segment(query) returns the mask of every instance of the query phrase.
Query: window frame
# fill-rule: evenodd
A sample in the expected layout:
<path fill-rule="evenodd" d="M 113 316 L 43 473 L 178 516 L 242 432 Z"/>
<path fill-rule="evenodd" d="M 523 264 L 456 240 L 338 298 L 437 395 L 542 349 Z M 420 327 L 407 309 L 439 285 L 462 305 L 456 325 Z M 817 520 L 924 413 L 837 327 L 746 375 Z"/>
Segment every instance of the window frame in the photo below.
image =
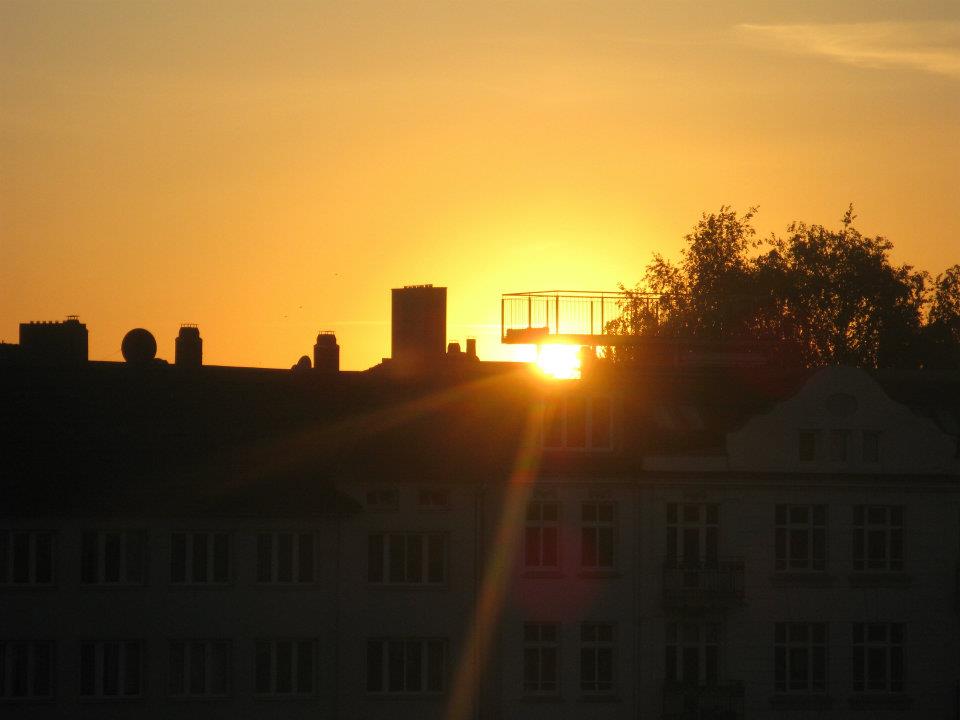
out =
<path fill-rule="evenodd" d="M 0 587 L 13 588 L 54 588 L 57 584 L 57 570 L 59 534 L 56 530 L 29 528 L 19 528 L 5 527 L 0 529 Z M 27 536 L 27 579 L 23 581 L 16 580 L 17 536 Z M 39 555 L 38 542 L 40 537 L 49 538 L 49 580 L 37 580 L 39 573 Z"/>
<path fill-rule="evenodd" d="M 615 623 L 587 621 L 580 624 L 580 690 L 583 695 L 608 697 L 617 695 L 617 631 Z M 610 679 L 600 679 L 601 658 L 605 653 L 609 656 Z M 585 659 L 592 656 L 593 679 L 588 678 L 585 663 Z M 602 630 L 609 630 L 609 636 L 604 639 Z M 594 637 L 588 637 L 590 630 L 594 633 Z"/>
<path fill-rule="evenodd" d="M 800 428 L 797 433 L 798 449 L 797 459 L 801 463 L 813 463 L 818 461 L 821 448 L 821 430 L 814 428 Z M 809 439 L 809 447 L 804 441 Z"/>
<path fill-rule="evenodd" d="M 667 502 L 666 507 L 666 559 L 669 564 L 677 568 L 691 567 L 691 561 L 695 560 L 694 569 L 719 563 L 719 553 L 721 518 L 721 504 L 716 502 Z M 686 549 L 691 530 L 697 531 L 697 551 L 695 559 Z M 687 509 L 697 507 L 697 519 L 687 519 Z"/>
<path fill-rule="evenodd" d="M 417 489 L 417 507 L 420 512 L 437 512 L 450 510 L 450 492 L 448 488 L 422 486 Z"/>
<path fill-rule="evenodd" d="M 368 488 L 364 495 L 364 504 L 368 511 L 377 512 L 395 512 L 399 510 L 399 489 L 394 486 L 377 486 Z"/>
<path fill-rule="evenodd" d="M 724 641 L 722 624 L 717 621 L 687 620 L 666 622 L 665 635 L 665 678 L 670 683 L 700 687 L 712 687 L 720 684 L 723 671 L 723 655 Z M 685 677 L 686 650 L 695 649 L 697 653 L 697 674 L 696 683 L 690 678 Z M 687 638 L 687 628 L 697 628 L 695 641 Z M 714 649 L 712 661 L 708 651 Z"/>
<path fill-rule="evenodd" d="M 78 666 L 80 677 L 79 697 L 82 702 L 119 702 L 140 700 L 144 698 L 147 678 L 146 669 L 146 644 L 143 639 L 101 639 L 81 640 L 80 645 L 80 656 Z M 113 644 L 118 645 L 116 686 L 119 691 L 115 694 L 105 693 L 106 671 L 105 651 L 107 646 Z M 138 647 L 138 685 L 136 693 L 120 692 L 121 688 L 125 691 L 127 683 L 128 656 L 131 645 Z M 86 647 L 92 647 L 94 652 L 93 683 L 95 691 L 91 694 L 84 694 L 84 651 Z"/>
<path fill-rule="evenodd" d="M 442 695 L 447 691 L 449 666 L 449 640 L 445 637 L 392 637 L 377 636 L 367 638 L 365 665 L 366 677 L 365 690 L 368 695 L 387 697 L 425 697 Z M 419 689 L 406 689 L 410 679 L 407 664 L 410 659 L 410 650 L 415 646 L 419 655 Z M 391 689 L 392 677 L 391 650 L 400 645 L 402 689 Z M 439 649 L 440 665 L 439 670 L 431 665 L 436 656 L 431 654 L 431 649 Z M 439 687 L 431 687 L 432 680 L 439 672 Z M 379 668 L 372 667 L 371 659 L 376 655 Z"/>
<path fill-rule="evenodd" d="M 543 498 L 533 498 L 528 501 L 525 514 L 522 552 L 523 556 L 523 569 L 528 572 L 560 572 L 562 565 L 560 534 L 561 528 L 561 504 L 558 500 Z M 537 562 L 531 562 L 530 541 L 532 529 L 536 531 L 537 543 Z M 548 544 L 552 546 L 554 561 L 551 565 L 544 562 L 544 549 Z M 543 509 L 548 506 L 554 507 L 556 516 L 552 519 L 544 519 Z M 535 507 L 539 508 L 535 518 L 531 516 L 531 510 Z M 545 537 L 549 539 L 549 543 L 545 541 Z"/>
<path fill-rule="evenodd" d="M 827 622 L 776 622 L 774 632 L 774 686 L 776 694 L 797 695 L 826 694 L 829 686 L 829 627 Z M 798 655 L 805 652 L 802 661 L 806 675 L 806 681 L 803 687 L 795 687 L 792 674 L 796 664 L 801 661 Z M 793 631 L 803 628 L 805 637 L 801 639 L 794 639 Z M 822 672 L 818 673 L 818 661 Z M 819 651 L 820 659 L 816 659 Z"/>
<path fill-rule="evenodd" d="M 882 459 L 882 442 L 883 432 L 879 430 L 863 429 L 860 434 L 861 446 L 861 460 L 864 464 L 875 465 L 879 465 Z M 868 458 L 868 448 L 872 448 L 872 450 Z"/>
<path fill-rule="evenodd" d="M 219 638 L 173 638 L 168 641 L 168 652 L 166 693 L 168 697 L 180 700 L 188 700 L 231 697 L 233 682 L 233 661 L 234 649 L 232 640 Z M 213 662 L 213 653 L 215 645 L 225 648 L 224 683 L 223 692 L 215 692 L 211 687 L 211 666 Z M 191 689 L 192 683 L 191 672 L 193 668 L 193 648 L 196 644 L 204 647 L 204 657 L 203 680 L 205 687 L 202 692 L 195 692 Z M 181 651 L 183 664 L 182 677 L 183 692 L 175 691 L 173 687 L 175 675 L 173 668 L 175 649 L 178 645 L 183 646 Z"/>
<path fill-rule="evenodd" d="M 232 531 L 222 530 L 172 530 L 170 534 L 169 557 L 169 585 L 176 587 L 227 587 L 235 582 L 234 537 Z M 194 546 L 197 536 L 207 536 L 207 551 L 206 556 L 207 579 L 198 580 L 194 579 L 193 565 L 195 556 Z M 216 556 L 216 539 L 219 535 L 224 537 L 226 542 L 226 570 L 224 579 L 220 580 L 215 579 Z M 175 559 L 175 538 L 179 535 L 184 535 L 184 580 L 176 580 L 174 576 Z"/>
<path fill-rule="evenodd" d="M 523 695 L 529 697 L 560 697 L 562 688 L 561 624 L 557 622 L 534 621 L 522 623 L 522 660 L 521 685 Z M 552 662 L 553 680 L 544 680 L 545 657 L 549 658 L 552 651 Z M 531 668 L 528 660 L 536 656 L 536 678 L 529 675 Z M 551 631 L 553 638 L 544 638 L 544 630 Z"/>
<path fill-rule="evenodd" d="M 450 533 L 443 531 L 382 531 L 368 534 L 367 569 L 367 583 L 376 586 L 420 588 L 442 588 L 447 586 L 450 570 Z M 414 539 L 420 539 L 420 562 L 421 580 L 410 580 L 410 541 Z M 394 540 L 402 540 L 403 556 L 401 564 L 403 571 L 403 579 L 394 581 L 392 563 L 395 550 Z M 439 561 L 442 575 L 440 580 L 431 580 L 431 567 L 436 558 L 432 558 L 431 540 L 440 540 L 440 551 L 442 556 Z M 375 561 L 375 553 L 380 559 L 380 573 L 374 573 Z M 379 551 L 375 548 L 378 537 L 381 543 Z"/>
<path fill-rule="evenodd" d="M 853 623 L 852 640 L 852 686 L 855 693 L 869 695 L 901 694 L 904 690 L 905 680 L 905 646 L 906 624 L 894 622 L 864 622 Z M 878 651 L 882 655 L 884 667 L 883 687 L 872 687 L 871 670 L 870 666 Z M 871 630 L 883 629 L 884 638 L 880 640 L 870 640 Z M 894 666 L 899 666 L 897 672 Z"/>
<path fill-rule="evenodd" d="M 612 500 L 590 499 L 581 502 L 580 537 L 580 568 L 585 571 L 611 572 L 617 569 L 617 541 L 618 537 L 617 516 L 617 503 Z M 602 558 L 603 538 L 608 535 L 610 559 L 607 563 L 601 562 Z M 601 507 L 610 507 L 610 519 L 601 518 Z M 593 507 L 593 518 L 587 518 L 587 511 L 589 506 Z M 593 558 L 585 557 L 591 549 Z M 588 542 L 590 535 L 592 539 Z"/>
<path fill-rule="evenodd" d="M 91 528 L 81 531 L 81 542 L 80 585 L 86 587 L 140 587 L 147 584 L 148 570 L 147 571 L 148 537 L 146 530 L 137 529 L 119 528 L 113 529 Z M 106 540 L 107 535 L 120 535 L 118 579 L 114 581 L 106 579 L 108 562 Z M 140 538 L 139 580 L 129 580 L 130 555 L 130 537 L 135 535 Z M 86 579 L 86 557 L 88 550 L 86 543 L 89 535 L 95 536 L 94 554 L 96 566 L 94 579 Z"/>
<path fill-rule="evenodd" d="M 776 573 L 821 573 L 826 572 L 828 560 L 828 547 L 829 507 L 823 503 L 776 503 L 774 509 L 774 568 Z M 806 554 L 803 564 L 799 564 L 800 559 L 793 556 L 793 540 L 796 533 L 806 535 Z M 793 511 L 804 509 L 807 514 L 807 521 L 794 521 Z M 822 557 L 817 557 L 818 544 L 820 548 Z M 818 515 L 822 518 L 822 522 L 818 522 Z"/>
<path fill-rule="evenodd" d="M 852 556 L 854 573 L 903 573 L 905 564 L 904 551 L 905 505 L 858 504 L 853 507 L 853 549 Z M 883 551 L 883 558 L 872 559 L 871 554 L 877 542 L 881 542 Z M 884 522 L 876 522 L 871 519 L 871 513 L 883 511 Z M 895 522 L 898 515 L 900 522 Z"/>
<path fill-rule="evenodd" d="M 275 699 L 279 700 L 308 698 L 317 696 L 319 688 L 319 644 L 317 638 L 307 637 L 290 637 L 268 638 L 258 637 L 253 640 L 252 667 L 252 692 L 254 699 Z M 277 690 L 279 673 L 278 662 L 278 647 L 280 643 L 291 643 L 289 678 L 291 691 L 287 692 Z M 306 691 L 299 691 L 300 649 L 305 644 L 309 644 L 312 667 L 310 675 L 310 689 Z M 261 645 L 268 644 L 270 656 L 268 672 L 270 689 L 264 692 L 259 689 L 258 665 Z"/>
<path fill-rule="evenodd" d="M 315 585 L 319 582 L 319 549 L 320 545 L 317 533 L 310 530 L 260 530 L 254 533 L 255 557 L 255 583 L 259 586 L 293 587 Z M 279 580 L 280 571 L 281 536 L 291 536 L 290 580 Z M 304 538 L 308 538 L 311 547 L 312 559 L 308 566 L 310 571 L 309 579 L 301 580 L 303 568 L 300 562 L 302 547 L 301 543 Z M 262 554 L 261 542 L 265 538 L 269 538 L 270 545 L 269 578 L 263 580 Z"/>
<path fill-rule="evenodd" d="M 56 641 L 49 639 L 19 638 L 2 638 L 0 642 L 0 703 L 20 703 L 49 702 L 55 700 L 57 696 L 56 680 L 57 676 L 57 652 Z M 25 675 L 27 692 L 23 694 L 12 694 L 16 684 L 17 667 L 14 662 L 14 646 L 25 646 L 27 665 Z M 47 648 L 47 693 L 37 692 L 38 672 L 38 664 L 37 649 L 42 646 Z"/>
<path fill-rule="evenodd" d="M 541 449 L 548 451 L 587 452 L 608 452 L 613 450 L 614 442 L 614 418 L 612 397 L 591 393 L 563 393 L 544 398 L 541 403 L 540 440 Z M 582 430 L 583 440 L 582 444 L 572 442 L 570 437 L 571 401 L 582 403 L 582 413 L 583 417 Z M 553 433 L 552 422 L 557 422 L 558 443 L 554 444 L 549 438 Z M 597 409 L 604 406 L 602 413 Z M 600 422 L 602 416 L 605 420 Z"/>

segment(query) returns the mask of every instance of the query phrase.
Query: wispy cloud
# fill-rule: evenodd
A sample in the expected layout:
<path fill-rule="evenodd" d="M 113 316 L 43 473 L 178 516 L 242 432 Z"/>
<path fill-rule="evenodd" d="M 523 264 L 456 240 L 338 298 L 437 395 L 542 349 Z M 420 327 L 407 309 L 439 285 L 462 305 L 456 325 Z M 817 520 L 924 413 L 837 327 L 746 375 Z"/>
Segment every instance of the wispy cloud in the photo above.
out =
<path fill-rule="evenodd" d="M 821 56 L 854 66 L 869 68 L 903 68 L 960 79 L 960 21 L 940 22 L 872 22 L 845 24 L 740 24 L 737 29 L 744 40 L 760 46 L 789 52 Z"/>

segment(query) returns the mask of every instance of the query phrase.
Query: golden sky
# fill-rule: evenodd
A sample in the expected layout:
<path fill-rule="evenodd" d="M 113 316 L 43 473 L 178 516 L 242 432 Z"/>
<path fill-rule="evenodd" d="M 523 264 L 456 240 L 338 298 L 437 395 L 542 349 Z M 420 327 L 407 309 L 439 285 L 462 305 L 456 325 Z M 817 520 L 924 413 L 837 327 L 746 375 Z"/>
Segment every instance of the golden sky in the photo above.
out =
<path fill-rule="evenodd" d="M 16 343 L 18 322 L 79 314 L 90 330 L 92 359 L 118 359 L 123 333 L 144 326 L 157 336 L 160 356 L 170 359 L 180 322 L 200 324 L 207 363 L 287 368 L 311 348 L 318 329 L 336 330 L 344 368 L 363 369 L 389 354 L 389 288 L 417 282 L 448 286 L 448 339 L 477 336 L 481 358 L 510 357 L 498 341 L 500 292 L 555 288 L 610 289 L 639 280 L 652 251 L 673 255 L 703 210 L 760 205 L 757 226 L 764 235 L 796 219 L 835 225 L 852 200 L 863 232 L 886 234 L 896 243 L 896 258 L 937 273 L 960 258 L 960 2 L 615 1 L 409 2 L 404 0 L 333 2 L 53 2 L 0 0 L 0 340 Z"/>

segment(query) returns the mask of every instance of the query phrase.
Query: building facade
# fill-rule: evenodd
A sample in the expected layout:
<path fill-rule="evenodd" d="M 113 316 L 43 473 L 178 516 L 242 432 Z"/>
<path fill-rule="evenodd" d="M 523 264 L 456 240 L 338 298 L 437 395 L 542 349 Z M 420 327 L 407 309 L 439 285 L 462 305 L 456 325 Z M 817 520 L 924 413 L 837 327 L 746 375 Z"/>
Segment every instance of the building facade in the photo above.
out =
<path fill-rule="evenodd" d="M 100 379 L 90 398 L 128 382 L 155 390 L 135 407 L 166 408 L 161 422 L 149 411 L 138 421 L 113 403 L 86 408 L 67 380 L 36 379 L 72 420 L 22 408 L 8 414 L 9 499 L 0 520 L 0 710 L 9 717 L 130 717 L 555 718 L 958 718 L 960 678 L 960 472 L 956 377 L 882 377 L 847 368 L 828 368 L 760 387 L 755 377 L 629 378 L 612 373 L 548 385 L 520 371 L 407 384 L 382 377 L 237 376 L 202 367 L 188 382 L 206 384 L 201 402 L 172 368 L 154 369 L 150 378 Z M 69 436 L 77 422 L 88 434 L 55 452 L 30 440 L 40 426 Z M 200 410 L 239 393 L 244 401 L 195 419 Z M 9 377 L 21 398 L 37 398 L 38 388 Z M 96 442 L 127 436 L 129 449 Z"/>

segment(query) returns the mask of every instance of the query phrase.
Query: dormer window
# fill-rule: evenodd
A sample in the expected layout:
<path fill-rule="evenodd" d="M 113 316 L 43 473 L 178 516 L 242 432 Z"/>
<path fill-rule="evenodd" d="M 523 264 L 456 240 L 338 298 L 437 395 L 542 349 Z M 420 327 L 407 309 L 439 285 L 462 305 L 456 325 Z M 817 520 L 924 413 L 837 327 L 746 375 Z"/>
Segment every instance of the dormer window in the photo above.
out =
<path fill-rule="evenodd" d="M 578 395 L 569 395 L 564 397 L 554 397 L 544 403 L 542 430 L 542 444 L 544 448 L 553 449 L 586 450 L 607 450 L 611 448 L 612 426 L 610 398 Z"/>
<path fill-rule="evenodd" d="M 376 488 L 367 491 L 366 498 L 367 507 L 372 510 L 396 510 L 398 507 L 398 496 L 396 488 Z"/>
<path fill-rule="evenodd" d="M 798 437 L 798 457 L 800 462 L 812 462 L 816 460 L 817 448 L 817 431 L 813 430 L 800 430 Z"/>
<path fill-rule="evenodd" d="M 848 445 L 849 431 L 844 429 L 834 429 L 830 431 L 829 458 L 831 462 L 846 462 L 848 458 Z"/>
<path fill-rule="evenodd" d="M 862 458 L 864 463 L 878 463 L 880 459 L 880 432 L 876 431 L 870 431 L 864 430 L 862 436 Z"/>

